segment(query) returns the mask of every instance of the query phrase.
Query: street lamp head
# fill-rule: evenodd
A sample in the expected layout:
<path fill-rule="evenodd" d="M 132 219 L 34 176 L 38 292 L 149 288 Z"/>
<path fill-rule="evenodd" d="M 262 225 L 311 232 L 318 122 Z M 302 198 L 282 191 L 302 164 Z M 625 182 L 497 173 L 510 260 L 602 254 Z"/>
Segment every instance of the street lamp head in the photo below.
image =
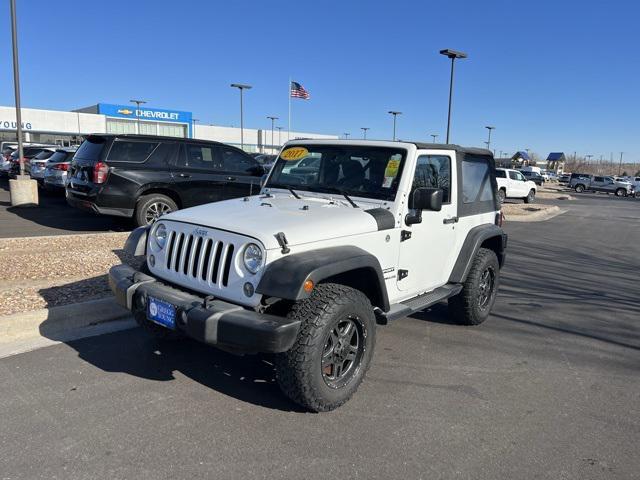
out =
<path fill-rule="evenodd" d="M 237 83 L 233 83 L 229 85 L 232 87 L 237 88 L 242 90 L 243 89 L 250 89 L 253 87 L 250 85 Z"/>
<path fill-rule="evenodd" d="M 484 127 L 490 130 L 495 129 L 495 127 L 493 126 L 486 126 Z"/>
<path fill-rule="evenodd" d="M 393 116 L 398 115 L 403 113 L 399 111 L 390 111 L 388 113 L 393 115 L 395 115 Z"/>
<path fill-rule="evenodd" d="M 132 99 L 131 98 L 130 103 L 135 103 L 139 105 L 148 103 L 146 102 L 148 101 L 142 100 Z"/>
<path fill-rule="evenodd" d="M 274 121 L 279 119 L 279 117 L 273 116 L 267 116 L 266 118 L 271 120 Z"/>
<path fill-rule="evenodd" d="M 462 59 L 463 58 L 467 58 L 467 54 L 463 52 L 457 51 L 450 49 L 442 49 L 444 50 L 440 50 L 440 54 L 441 54 L 453 59 L 456 58 Z"/>

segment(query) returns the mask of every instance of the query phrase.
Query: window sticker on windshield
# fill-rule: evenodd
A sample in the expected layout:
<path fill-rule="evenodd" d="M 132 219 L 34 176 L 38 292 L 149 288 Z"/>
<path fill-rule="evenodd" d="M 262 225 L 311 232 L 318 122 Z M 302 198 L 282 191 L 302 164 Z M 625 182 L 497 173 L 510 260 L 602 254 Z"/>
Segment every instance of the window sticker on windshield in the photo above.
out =
<path fill-rule="evenodd" d="M 292 147 L 294 148 L 289 148 L 285 150 L 280 154 L 280 158 L 281 158 L 287 161 L 295 161 L 300 160 L 308 155 L 309 153 L 307 149 L 302 147 Z"/>
<path fill-rule="evenodd" d="M 397 176 L 400 164 L 400 160 L 390 159 L 387 164 L 384 175 L 384 180 L 382 186 L 384 188 L 390 188 L 392 185 L 394 180 Z"/>

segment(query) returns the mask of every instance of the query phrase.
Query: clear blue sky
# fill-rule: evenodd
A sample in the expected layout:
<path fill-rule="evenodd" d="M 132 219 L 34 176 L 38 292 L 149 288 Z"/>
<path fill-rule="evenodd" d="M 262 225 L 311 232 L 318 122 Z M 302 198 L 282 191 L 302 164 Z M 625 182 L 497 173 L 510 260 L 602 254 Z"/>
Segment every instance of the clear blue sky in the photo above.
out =
<path fill-rule="evenodd" d="M 254 128 L 270 128 L 266 115 L 277 115 L 286 130 L 288 77 L 302 83 L 312 95 L 311 101 L 294 100 L 294 130 L 360 136 L 359 127 L 370 127 L 369 138 L 390 138 L 392 124 L 388 109 L 400 110 L 398 137 L 428 140 L 431 132 L 445 139 L 449 62 L 437 52 L 444 47 L 466 51 L 470 58 L 457 63 L 451 140 L 464 145 L 481 145 L 486 139 L 485 125 L 494 125 L 493 147 L 510 152 L 527 147 L 545 156 L 550 150 L 598 156 L 625 151 L 625 159 L 640 161 L 640 73 L 638 25 L 640 9 L 636 1 L 472 1 L 332 1 L 121 1 L 18 0 L 23 106 L 67 110 L 101 102 L 122 103 L 136 97 L 148 100 L 150 106 L 191 111 L 205 123 L 239 125 L 238 93 L 228 86 L 232 81 L 253 84 L 254 88 L 246 94 L 245 125 Z M 13 105 L 8 0 L 0 8 L 0 66 L 6 74 L 0 76 L 0 105 Z"/>

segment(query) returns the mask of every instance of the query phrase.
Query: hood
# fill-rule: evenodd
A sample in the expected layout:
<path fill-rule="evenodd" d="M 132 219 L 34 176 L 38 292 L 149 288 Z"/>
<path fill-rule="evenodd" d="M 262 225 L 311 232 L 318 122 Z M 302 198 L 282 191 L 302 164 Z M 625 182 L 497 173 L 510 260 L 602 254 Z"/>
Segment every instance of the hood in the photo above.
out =
<path fill-rule="evenodd" d="M 333 200 L 309 196 L 297 199 L 292 196 L 277 193 L 269 197 L 265 195 L 234 199 L 202 205 L 177 211 L 166 215 L 163 219 L 200 225 L 216 229 L 220 229 L 256 238 L 268 249 L 280 247 L 274 235 L 283 231 L 290 246 L 377 231 L 379 223 L 374 216 L 365 210 L 371 207 L 355 208 L 337 199 Z"/>

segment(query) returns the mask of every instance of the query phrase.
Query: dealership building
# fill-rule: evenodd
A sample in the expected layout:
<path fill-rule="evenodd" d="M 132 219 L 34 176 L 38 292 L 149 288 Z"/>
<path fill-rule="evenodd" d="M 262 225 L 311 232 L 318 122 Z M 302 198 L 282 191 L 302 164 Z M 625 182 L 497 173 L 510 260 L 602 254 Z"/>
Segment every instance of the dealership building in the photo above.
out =
<path fill-rule="evenodd" d="M 241 138 L 240 128 L 199 124 L 195 124 L 191 112 L 177 110 L 99 103 L 95 105 L 71 111 L 63 111 L 22 108 L 22 125 L 26 142 L 58 144 L 64 146 L 79 144 L 83 136 L 91 133 L 142 134 L 213 140 L 233 145 L 240 146 Z M 287 130 L 274 132 L 271 142 L 272 133 L 270 129 L 252 129 L 244 128 L 244 148 L 248 151 L 271 153 L 276 151 L 287 139 Z M 0 107 L 0 141 L 8 141 L 17 140 L 15 107 Z M 339 136 L 299 132 L 291 132 L 290 138 L 320 138 L 335 139 Z"/>

